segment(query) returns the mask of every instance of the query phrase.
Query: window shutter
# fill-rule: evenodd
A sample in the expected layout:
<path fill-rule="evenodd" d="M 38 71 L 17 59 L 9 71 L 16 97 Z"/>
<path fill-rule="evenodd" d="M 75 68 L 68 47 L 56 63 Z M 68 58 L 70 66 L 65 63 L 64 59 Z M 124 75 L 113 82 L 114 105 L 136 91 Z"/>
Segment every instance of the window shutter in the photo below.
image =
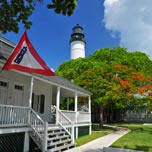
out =
<path fill-rule="evenodd" d="M 45 95 L 41 95 L 40 110 L 40 113 L 44 113 L 44 109 L 45 99 Z"/>
<path fill-rule="evenodd" d="M 32 108 L 33 110 L 34 100 L 34 93 L 32 93 Z"/>

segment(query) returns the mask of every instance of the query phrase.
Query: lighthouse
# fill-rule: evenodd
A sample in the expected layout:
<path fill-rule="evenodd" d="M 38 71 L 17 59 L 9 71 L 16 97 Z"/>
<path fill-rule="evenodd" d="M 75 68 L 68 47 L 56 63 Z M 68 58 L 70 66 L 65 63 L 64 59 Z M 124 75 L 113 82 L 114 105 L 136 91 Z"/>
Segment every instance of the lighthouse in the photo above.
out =
<path fill-rule="evenodd" d="M 71 36 L 70 40 L 71 54 L 71 59 L 76 59 L 80 57 L 83 58 L 85 58 L 85 44 L 86 46 L 85 36 L 83 32 L 83 28 L 78 24 L 77 25 L 73 27 Z"/>

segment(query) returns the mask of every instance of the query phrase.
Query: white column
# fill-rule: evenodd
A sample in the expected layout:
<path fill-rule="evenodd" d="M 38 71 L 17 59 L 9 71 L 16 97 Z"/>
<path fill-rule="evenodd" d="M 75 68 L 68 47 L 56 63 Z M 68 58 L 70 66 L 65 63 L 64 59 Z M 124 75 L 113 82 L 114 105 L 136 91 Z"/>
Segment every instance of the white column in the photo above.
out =
<path fill-rule="evenodd" d="M 32 76 L 30 82 L 29 97 L 29 106 L 31 109 L 32 102 L 32 98 L 33 86 L 34 78 Z"/>
<path fill-rule="evenodd" d="M 27 132 L 25 132 L 24 145 L 24 147 L 23 152 L 29 152 L 29 133 Z"/>
<path fill-rule="evenodd" d="M 60 87 L 57 87 L 57 91 L 56 104 L 58 111 L 60 108 Z"/>
<path fill-rule="evenodd" d="M 32 99 L 33 85 L 34 79 L 35 78 L 31 77 L 30 82 L 29 95 L 29 107 L 30 109 L 32 107 Z M 30 112 L 31 112 L 29 108 L 29 110 L 28 113 L 28 123 L 30 123 Z"/>
<path fill-rule="evenodd" d="M 72 122 L 72 138 L 71 136 L 73 145 L 74 143 L 75 139 L 74 141 L 75 138 L 74 135 L 75 137 L 74 132 L 75 132 L 74 129 L 74 122 Z"/>
<path fill-rule="evenodd" d="M 90 122 L 89 131 L 89 135 L 91 135 L 92 131 L 92 127 Z"/>
<path fill-rule="evenodd" d="M 56 102 L 56 107 L 57 107 L 56 111 L 57 109 L 56 114 L 56 124 L 59 120 L 58 110 L 60 109 L 60 87 L 57 87 L 57 91 Z"/>
<path fill-rule="evenodd" d="M 88 105 L 90 116 L 91 114 L 91 97 L 89 95 L 88 100 Z"/>
<path fill-rule="evenodd" d="M 76 125 L 76 133 L 75 138 L 78 139 L 78 127 Z"/>
<path fill-rule="evenodd" d="M 75 95 L 75 110 L 74 108 L 75 112 L 76 115 L 75 116 L 75 121 L 77 124 L 77 117 L 78 105 L 78 96 L 76 92 Z"/>
<path fill-rule="evenodd" d="M 78 119 L 77 121 L 78 115 L 78 96 L 76 92 L 75 94 L 75 122 L 77 125 Z M 78 127 L 76 125 L 76 133 L 75 131 L 76 134 L 75 136 L 77 140 L 78 136 Z"/>
<path fill-rule="evenodd" d="M 88 105 L 90 118 L 90 122 L 89 131 L 89 135 L 91 135 L 91 129 L 92 131 L 91 122 L 91 96 L 89 96 L 88 99 Z"/>

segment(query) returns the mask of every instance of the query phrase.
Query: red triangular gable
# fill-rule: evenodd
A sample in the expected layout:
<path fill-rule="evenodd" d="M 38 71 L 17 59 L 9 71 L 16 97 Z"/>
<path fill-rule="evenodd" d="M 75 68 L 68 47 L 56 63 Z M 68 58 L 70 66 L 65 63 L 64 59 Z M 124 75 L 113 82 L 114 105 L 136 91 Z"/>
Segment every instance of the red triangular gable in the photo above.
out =
<path fill-rule="evenodd" d="M 3 68 L 5 70 L 9 70 L 13 69 L 18 70 L 24 72 L 31 73 L 35 73 L 49 76 L 53 76 L 56 74 L 49 69 L 51 68 L 49 68 L 38 54 L 34 48 L 29 40 L 27 35 L 25 31 L 15 48 L 11 55 L 5 64 Z"/>

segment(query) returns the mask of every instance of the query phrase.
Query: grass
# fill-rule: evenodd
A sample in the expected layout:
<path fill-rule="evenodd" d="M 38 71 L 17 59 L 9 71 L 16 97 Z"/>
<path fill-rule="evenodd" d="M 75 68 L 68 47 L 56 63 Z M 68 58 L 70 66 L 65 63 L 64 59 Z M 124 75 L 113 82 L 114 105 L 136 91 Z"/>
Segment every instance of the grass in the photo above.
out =
<path fill-rule="evenodd" d="M 118 126 L 120 126 L 129 128 L 132 131 L 130 132 L 126 135 L 119 139 L 114 143 L 110 146 L 113 147 L 124 148 L 126 149 L 139 150 L 147 152 L 152 152 L 152 125 L 135 124 L 122 124 Z"/>
<path fill-rule="evenodd" d="M 77 139 L 76 139 L 75 143 L 76 141 L 76 146 L 80 146 L 89 142 L 96 139 L 106 135 L 112 132 L 113 130 L 114 129 L 106 128 L 105 127 L 101 129 L 101 128 L 98 127 L 98 125 L 94 125 L 96 124 L 92 125 L 92 134 L 90 135 L 83 136 Z"/>
<path fill-rule="evenodd" d="M 128 124 L 113 124 L 115 125 L 128 128 L 131 130 L 128 134 L 124 136 L 119 139 L 114 143 L 110 146 L 112 147 L 128 149 L 137 150 L 147 152 L 152 152 L 152 125 L 135 124 L 131 124 L 132 123 Z M 99 125 L 93 125 L 92 128 L 92 135 L 83 136 L 76 140 L 76 145 L 79 146 L 80 146 L 91 141 L 106 135 L 110 133 L 115 129 L 111 128 L 105 128 L 101 129 L 97 126 Z"/>

